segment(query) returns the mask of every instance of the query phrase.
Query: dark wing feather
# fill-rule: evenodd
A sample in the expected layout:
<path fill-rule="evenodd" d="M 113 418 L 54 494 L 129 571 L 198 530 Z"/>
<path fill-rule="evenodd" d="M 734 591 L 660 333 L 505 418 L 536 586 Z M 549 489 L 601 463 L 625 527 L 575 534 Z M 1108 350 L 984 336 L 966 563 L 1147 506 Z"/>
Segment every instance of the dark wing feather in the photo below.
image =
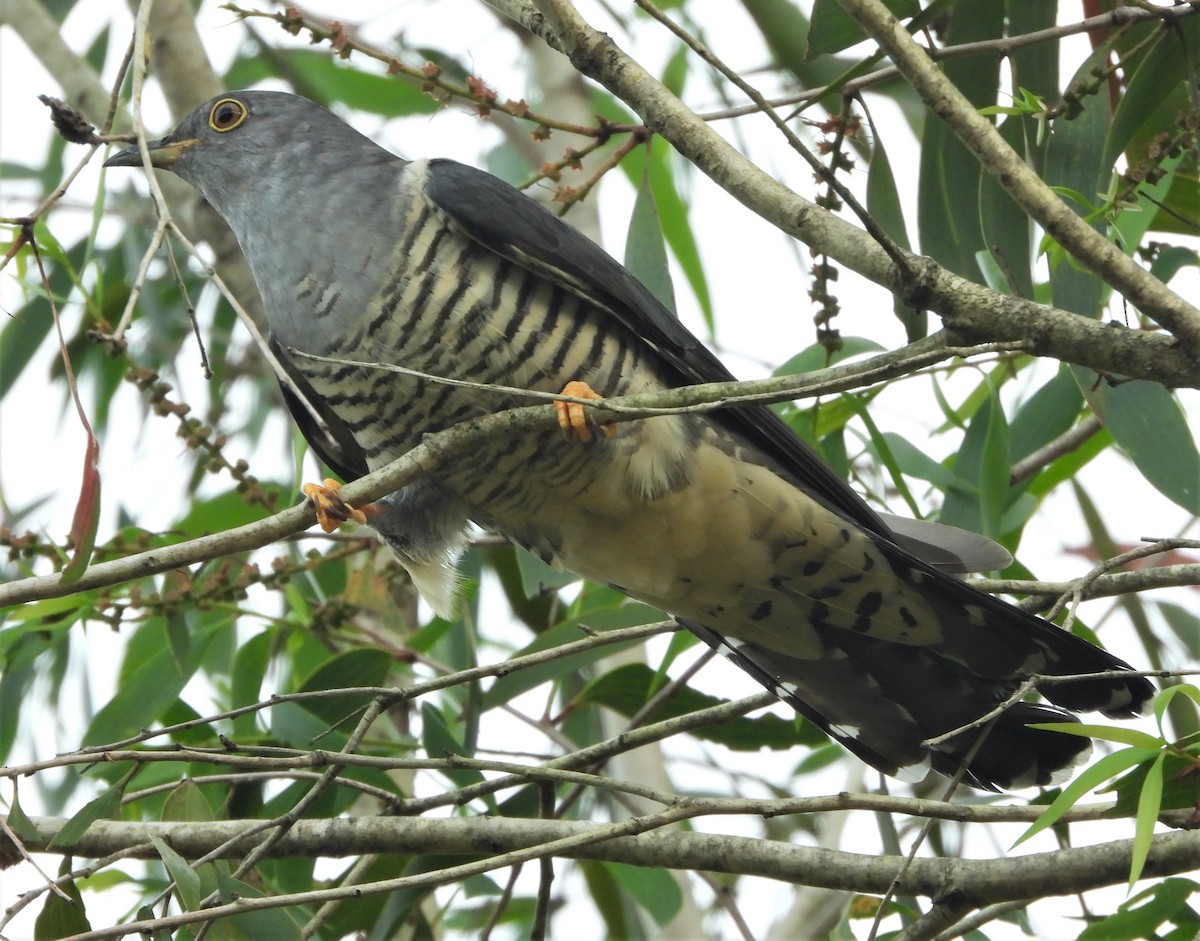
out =
<path fill-rule="evenodd" d="M 966 755 L 975 752 L 963 775 L 963 782 L 987 790 L 1049 784 L 1084 760 L 1092 748 L 1089 738 L 1027 728 L 1030 722 L 1079 722 L 1071 713 L 1052 706 L 1026 702 L 1017 703 L 994 720 L 986 730 L 976 728 L 949 739 L 934 749 L 922 745 L 923 734 L 905 711 L 875 708 L 870 711 L 870 723 L 859 729 L 839 727 L 802 697 L 813 693 L 811 681 L 800 694 L 790 664 L 776 652 L 756 644 L 725 637 L 699 623 L 684 619 L 681 623 L 852 753 L 882 773 L 916 781 L 928 767 L 950 777 L 958 773 Z M 848 682 L 857 685 L 861 679 L 846 671 L 844 661 L 825 660 L 816 668 L 817 684 L 825 683 L 827 693 L 845 701 Z M 980 702 L 962 703 L 942 701 L 965 726 L 987 712 L 993 703 Z M 929 700 L 936 701 L 937 689 L 930 686 Z M 807 680 L 812 681 L 814 673 L 806 670 Z M 956 723 L 948 715 L 943 718 L 952 725 Z M 908 654 L 919 656 L 919 651 L 909 650 Z"/>
<path fill-rule="evenodd" d="M 315 392 L 300 371 L 296 369 L 287 351 L 272 337 L 268 345 L 294 385 L 293 389 L 281 381 L 280 386 L 286 406 L 307 442 L 323 463 L 346 482 L 368 474 L 369 468 L 366 457 L 350 430 Z M 298 398 L 297 391 L 304 397 L 308 406 Z"/>
<path fill-rule="evenodd" d="M 430 160 L 426 191 L 430 198 L 461 225 L 469 236 L 496 253 L 584 295 L 614 314 L 630 331 L 657 350 L 682 385 L 736 380 L 726 367 L 626 269 L 591 240 L 517 190 L 492 175 L 452 160 Z M 775 458 L 802 486 L 848 519 L 888 540 L 896 538 L 875 512 L 769 408 L 758 404 L 717 411 L 713 417 L 739 432 L 764 453 Z"/>

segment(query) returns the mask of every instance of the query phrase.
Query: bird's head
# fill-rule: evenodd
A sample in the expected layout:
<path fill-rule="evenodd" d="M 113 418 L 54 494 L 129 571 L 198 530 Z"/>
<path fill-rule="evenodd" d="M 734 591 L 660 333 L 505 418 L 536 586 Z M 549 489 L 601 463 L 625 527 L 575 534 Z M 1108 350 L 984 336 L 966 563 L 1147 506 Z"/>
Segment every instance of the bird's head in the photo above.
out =
<path fill-rule="evenodd" d="M 165 137 L 147 142 L 151 166 L 173 172 L 199 190 L 224 215 L 238 211 L 241 196 L 261 200 L 264 187 L 280 187 L 280 197 L 308 191 L 352 167 L 374 160 L 398 160 L 319 105 L 304 98 L 283 92 L 255 90 L 223 93 L 194 109 Z M 143 165 L 141 150 L 135 145 L 109 156 L 105 167 L 134 167 Z"/>

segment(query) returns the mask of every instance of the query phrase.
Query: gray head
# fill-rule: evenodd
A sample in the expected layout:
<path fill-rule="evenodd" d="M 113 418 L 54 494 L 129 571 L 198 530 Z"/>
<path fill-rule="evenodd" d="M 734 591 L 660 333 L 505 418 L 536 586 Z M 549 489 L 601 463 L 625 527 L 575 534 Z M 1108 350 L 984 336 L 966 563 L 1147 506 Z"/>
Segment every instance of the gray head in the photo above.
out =
<path fill-rule="evenodd" d="M 370 175 L 374 167 L 389 166 L 393 173 L 401 160 L 362 135 L 326 109 L 306 99 L 286 93 L 256 90 L 227 92 L 194 109 L 169 135 L 148 143 L 152 166 L 173 172 L 195 187 L 237 230 L 236 217 L 265 202 L 297 203 L 297 193 L 311 194 L 325 184 L 337 189 L 340 175 L 357 172 Z M 136 146 L 115 153 L 104 166 L 141 166 L 141 156 Z"/>
<path fill-rule="evenodd" d="M 173 172 L 196 188 L 227 221 L 239 241 L 259 287 L 272 331 L 286 344 L 325 352 L 330 334 L 350 329 L 349 322 L 362 313 L 378 283 L 364 276 L 377 246 L 397 243 L 401 230 L 403 169 L 408 163 L 388 152 L 315 103 L 290 94 L 263 90 L 224 93 L 194 110 L 169 135 L 148 144 L 152 166 Z M 296 302 L 306 284 L 336 285 L 339 304 L 322 323 L 312 316 L 311 305 Z M 141 166 L 141 157 L 136 146 L 109 157 L 105 166 Z"/>

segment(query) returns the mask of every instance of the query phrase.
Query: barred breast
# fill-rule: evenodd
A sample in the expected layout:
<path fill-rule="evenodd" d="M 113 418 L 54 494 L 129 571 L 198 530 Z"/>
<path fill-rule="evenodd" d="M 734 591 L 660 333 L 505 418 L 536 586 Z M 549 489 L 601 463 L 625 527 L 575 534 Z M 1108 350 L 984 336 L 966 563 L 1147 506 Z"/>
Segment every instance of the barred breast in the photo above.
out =
<path fill-rule="evenodd" d="M 296 363 L 323 402 L 345 423 L 375 468 L 409 451 L 424 435 L 472 418 L 535 401 L 510 392 L 445 384 L 375 367 L 384 363 L 454 380 L 556 393 L 570 380 L 583 380 L 604 397 L 662 388 L 651 354 L 611 314 L 570 290 L 485 249 L 422 194 L 420 161 L 408 167 L 399 238 L 389 259 L 364 259 L 387 270 L 381 286 L 364 304 L 351 329 L 321 330 L 319 354 L 348 360 L 343 366 L 299 358 Z M 694 418 L 656 419 L 653 435 L 642 422 L 624 425 L 616 439 L 565 444 L 557 430 L 492 443 L 469 464 L 448 469 L 438 485 L 461 502 L 475 521 L 500 530 L 552 562 L 561 550 L 563 513 L 618 467 L 621 500 L 654 500 L 686 482 L 686 465 L 700 426 Z M 297 286 L 293 303 L 313 305 L 314 317 L 345 317 L 343 296 L 323 304 L 316 277 Z"/>

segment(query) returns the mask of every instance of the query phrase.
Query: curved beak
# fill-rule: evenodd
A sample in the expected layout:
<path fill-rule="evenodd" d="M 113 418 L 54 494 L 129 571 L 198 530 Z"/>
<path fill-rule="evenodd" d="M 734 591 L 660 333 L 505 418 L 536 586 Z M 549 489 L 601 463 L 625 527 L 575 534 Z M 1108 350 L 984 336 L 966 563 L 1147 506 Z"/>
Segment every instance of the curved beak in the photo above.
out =
<path fill-rule="evenodd" d="M 165 137 L 158 140 L 147 142 L 151 165 L 157 168 L 170 169 L 175 162 L 185 150 L 199 142 L 196 138 L 175 141 Z M 143 165 L 141 152 L 136 144 L 111 155 L 104 163 L 103 167 L 138 167 Z"/>

